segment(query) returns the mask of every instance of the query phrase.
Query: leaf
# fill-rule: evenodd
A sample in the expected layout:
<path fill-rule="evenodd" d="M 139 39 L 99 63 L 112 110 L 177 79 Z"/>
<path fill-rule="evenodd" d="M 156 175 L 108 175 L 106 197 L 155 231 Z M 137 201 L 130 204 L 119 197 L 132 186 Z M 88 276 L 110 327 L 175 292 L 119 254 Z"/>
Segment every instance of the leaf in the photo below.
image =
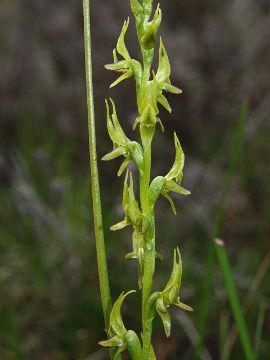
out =
<path fill-rule="evenodd" d="M 175 132 L 174 131 L 174 136 L 175 150 L 176 152 L 174 164 L 169 172 L 165 177 L 167 180 L 171 180 L 176 178 L 182 173 L 184 166 L 185 158 L 184 153 L 179 140 Z"/>

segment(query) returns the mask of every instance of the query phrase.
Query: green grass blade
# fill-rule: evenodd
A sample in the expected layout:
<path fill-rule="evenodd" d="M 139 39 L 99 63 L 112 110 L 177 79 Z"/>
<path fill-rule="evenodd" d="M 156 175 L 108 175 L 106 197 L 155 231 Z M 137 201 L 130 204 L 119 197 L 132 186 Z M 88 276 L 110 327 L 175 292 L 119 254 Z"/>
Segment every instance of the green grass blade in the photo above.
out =
<path fill-rule="evenodd" d="M 227 254 L 223 241 L 215 239 L 215 250 L 216 248 L 219 263 L 224 279 L 230 304 L 238 329 L 243 349 L 247 360 L 253 360 L 255 359 L 252 348 L 249 336 L 247 327 L 241 307 L 239 299 L 237 293 L 235 285 L 231 268 L 229 262 Z"/>
<path fill-rule="evenodd" d="M 228 168 L 226 172 L 223 189 L 219 203 L 212 231 L 211 241 L 209 243 L 207 253 L 208 254 L 206 268 L 206 274 L 205 279 L 201 293 L 201 301 L 199 319 L 199 329 L 200 337 L 199 342 L 196 348 L 195 359 L 200 359 L 201 352 L 204 346 L 208 316 L 209 316 L 211 294 L 213 290 L 212 286 L 213 282 L 213 275 L 216 261 L 215 254 L 215 250 L 212 244 L 212 240 L 218 237 L 222 227 L 224 216 L 224 209 L 226 200 L 241 152 L 241 147 L 243 134 L 248 112 L 248 105 L 245 100 L 242 104 L 240 114 L 236 124 L 233 136 L 230 155 L 228 164 Z"/>

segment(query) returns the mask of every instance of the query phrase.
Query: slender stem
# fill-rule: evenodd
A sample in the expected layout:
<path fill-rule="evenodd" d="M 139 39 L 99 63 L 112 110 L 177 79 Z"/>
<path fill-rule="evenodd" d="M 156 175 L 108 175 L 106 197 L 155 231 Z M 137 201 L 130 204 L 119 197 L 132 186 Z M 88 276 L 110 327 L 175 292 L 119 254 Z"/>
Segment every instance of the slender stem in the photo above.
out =
<path fill-rule="evenodd" d="M 90 16 L 90 0 L 83 0 L 84 24 L 85 63 L 86 73 L 87 106 L 88 108 L 88 123 L 89 139 L 90 161 L 90 170 L 92 190 L 93 211 L 95 234 L 98 269 L 100 289 L 102 305 L 106 329 L 108 333 L 111 305 L 111 299 L 107 266 L 102 217 L 99 180 L 97 161 L 96 141 L 95 122 L 94 99 L 93 93 L 92 70 L 91 39 Z"/>
<path fill-rule="evenodd" d="M 144 239 L 144 269 L 142 285 L 142 315 L 143 337 L 143 342 L 142 359 L 148 360 L 150 351 L 152 331 L 152 321 L 147 321 L 146 311 L 152 289 L 154 271 L 155 267 L 155 221 L 153 211 L 149 204 L 148 194 L 151 175 L 151 146 L 154 133 L 154 127 L 148 128 L 141 124 L 141 135 L 144 151 L 144 172 L 140 179 L 140 196 L 142 211 L 144 215 L 143 225 Z"/>

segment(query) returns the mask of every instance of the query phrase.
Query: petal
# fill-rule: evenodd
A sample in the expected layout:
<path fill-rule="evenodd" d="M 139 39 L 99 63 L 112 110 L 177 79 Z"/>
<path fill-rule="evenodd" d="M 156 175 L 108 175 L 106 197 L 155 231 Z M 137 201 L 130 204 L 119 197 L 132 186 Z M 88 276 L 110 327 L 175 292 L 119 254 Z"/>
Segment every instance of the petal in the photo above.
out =
<path fill-rule="evenodd" d="M 171 336 L 170 335 L 171 325 L 171 321 L 170 316 L 168 312 L 169 311 L 163 312 L 158 309 L 157 310 L 157 311 L 159 315 L 160 316 L 163 323 L 164 329 L 166 336 L 167 337 Z"/>
<path fill-rule="evenodd" d="M 133 73 L 132 74 L 132 70 L 128 70 L 126 71 L 116 80 L 110 85 L 110 89 L 114 87 L 126 79 L 131 77 Z"/>
<path fill-rule="evenodd" d="M 166 182 L 166 190 L 175 192 L 175 193 L 183 195 L 190 195 L 191 193 L 190 191 L 184 188 L 178 184 L 173 180 L 170 180 Z"/>
<path fill-rule="evenodd" d="M 117 147 L 113 150 L 107 154 L 102 157 L 103 162 L 104 161 L 108 161 L 114 159 L 118 157 L 126 154 L 126 149 L 124 149 L 124 148 L 120 146 L 121 147 Z"/>

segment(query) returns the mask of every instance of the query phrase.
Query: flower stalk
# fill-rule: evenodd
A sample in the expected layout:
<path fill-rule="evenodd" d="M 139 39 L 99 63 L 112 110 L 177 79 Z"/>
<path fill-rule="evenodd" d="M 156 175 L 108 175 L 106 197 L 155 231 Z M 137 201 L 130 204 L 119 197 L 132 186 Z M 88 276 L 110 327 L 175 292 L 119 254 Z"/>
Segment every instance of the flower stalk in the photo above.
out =
<path fill-rule="evenodd" d="M 93 212 L 96 246 L 98 269 L 100 289 L 102 305 L 106 329 L 107 333 L 109 333 L 109 325 L 111 310 L 112 308 L 108 274 L 107 267 L 106 253 L 104 239 L 100 193 L 99 178 L 97 162 L 96 137 L 95 124 L 94 97 L 93 93 L 92 70 L 91 39 L 90 16 L 90 5 L 89 0 L 83 0 L 84 26 L 85 63 L 86 75 L 86 86 L 87 98 L 88 120 L 89 143 L 90 159 L 90 174 L 92 189 Z"/>
<path fill-rule="evenodd" d="M 155 216 L 155 204 L 161 195 L 168 200 L 174 213 L 176 213 L 175 205 L 169 193 L 173 192 L 179 195 L 190 195 L 189 191 L 182 187 L 183 171 L 185 159 L 184 153 L 176 133 L 174 135 L 175 159 L 171 168 L 165 176 L 159 176 L 151 179 L 152 153 L 152 143 L 158 124 L 164 133 L 163 125 L 159 117 L 160 105 L 171 113 L 171 108 L 165 94 L 169 92 L 180 95 L 181 90 L 171 84 L 170 78 L 171 72 L 170 62 L 163 41 L 159 39 L 159 61 L 157 71 L 152 70 L 153 61 L 157 39 L 157 35 L 162 18 L 162 14 L 159 4 L 153 12 L 153 0 L 130 0 L 131 9 L 135 19 L 138 40 L 142 55 L 142 61 L 132 59 L 125 43 L 125 39 L 129 25 L 129 17 L 124 23 L 117 42 L 116 47 L 113 51 L 113 63 L 105 65 L 106 69 L 122 74 L 111 84 L 110 88 L 114 87 L 126 79 L 134 77 L 137 99 L 138 116 L 134 121 L 133 129 L 139 128 L 141 144 L 128 138 L 121 127 L 113 100 L 106 101 L 107 117 L 107 128 L 114 147 L 102 160 L 108 161 L 123 156 L 124 160 L 118 172 L 119 177 L 126 171 L 122 202 L 125 219 L 110 227 L 113 232 L 128 226 L 132 226 L 132 251 L 126 255 L 126 259 L 136 259 L 138 267 L 138 286 L 142 293 L 142 333 L 141 338 L 132 330 L 126 328 L 121 315 L 121 307 L 127 295 L 132 294 L 133 290 L 121 294 L 114 304 L 111 311 L 107 329 L 109 338 L 99 344 L 111 348 L 116 359 L 123 351 L 127 350 L 132 360 L 155 360 L 156 356 L 152 344 L 152 323 L 158 314 L 164 326 L 165 335 L 170 337 L 171 325 L 170 316 L 168 310 L 172 304 L 184 310 L 192 311 L 191 307 L 182 303 L 179 297 L 182 275 L 182 262 L 178 246 L 174 251 L 172 272 L 167 284 L 163 290 L 153 292 L 153 284 L 156 258 L 163 259 L 156 249 Z M 134 182 L 132 173 L 127 166 L 133 161 L 138 171 L 139 189 L 139 197 L 137 201 L 134 190 Z"/>

